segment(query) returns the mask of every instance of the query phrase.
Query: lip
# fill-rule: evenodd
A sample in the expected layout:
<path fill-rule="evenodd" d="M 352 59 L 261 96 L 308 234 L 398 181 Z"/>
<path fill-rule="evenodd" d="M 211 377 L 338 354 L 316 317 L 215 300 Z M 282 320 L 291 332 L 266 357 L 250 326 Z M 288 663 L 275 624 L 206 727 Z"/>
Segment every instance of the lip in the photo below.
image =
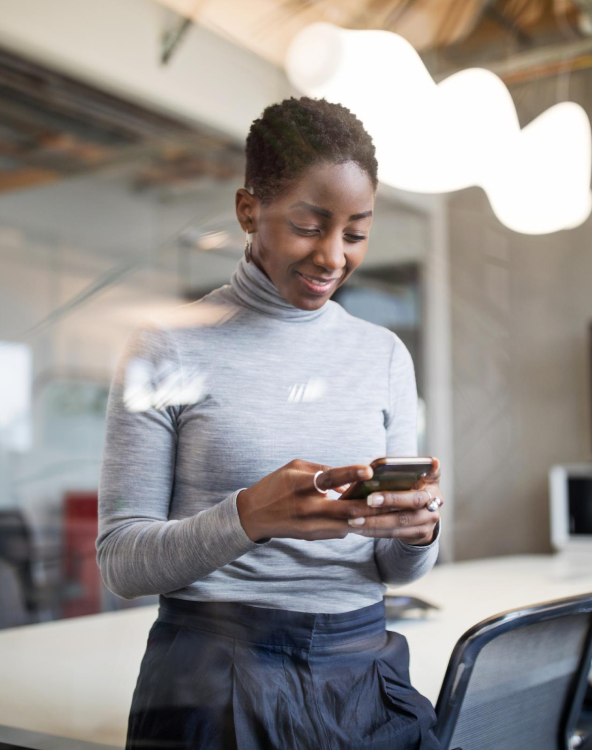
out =
<path fill-rule="evenodd" d="M 325 294 L 332 289 L 341 277 L 332 277 L 324 280 L 323 277 L 314 277 L 303 274 L 302 272 L 296 271 L 297 274 L 307 289 L 307 290 L 316 294 Z"/>

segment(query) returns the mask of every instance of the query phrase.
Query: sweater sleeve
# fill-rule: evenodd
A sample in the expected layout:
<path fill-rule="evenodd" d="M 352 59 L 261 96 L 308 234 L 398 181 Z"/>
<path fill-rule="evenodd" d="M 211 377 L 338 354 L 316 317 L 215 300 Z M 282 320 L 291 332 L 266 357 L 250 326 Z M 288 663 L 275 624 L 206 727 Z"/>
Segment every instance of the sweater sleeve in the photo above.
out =
<path fill-rule="evenodd" d="M 192 397 L 183 380 L 183 370 L 172 332 L 154 325 L 146 325 L 136 329 L 128 339 L 118 362 L 108 398 L 104 448 L 99 485 L 99 525 L 96 543 L 97 559 L 105 585 L 115 594 L 125 599 L 170 592 L 189 585 L 259 546 L 250 540 L 242 528 L 236 505 L 238 489 L 210 508 L 180 520 L 168 520 L 170 503 L 174 485 L 177 441 L 177 418 L 184 404 Z"/>
<path fill-rule="evenodd" d="M 417 456 L 417 391 L 413 361 L 407 348 L 401 340 L 395 336 L 389 371 L 389 408 L 386 416 L 385 425 L 387 433 L 387 456 L 398 457 L 408 457 Z M 381 578 L 386 583 L 397 585 L 407 584 L 424 576 L 435 564 L 438 554 L 440 531 L 440 524 L 437 525 L 435 538 L 429 545 L 423 546 L 411 545 L 398 538 L 390 539 L 375 539 L 375 557 Z"/>

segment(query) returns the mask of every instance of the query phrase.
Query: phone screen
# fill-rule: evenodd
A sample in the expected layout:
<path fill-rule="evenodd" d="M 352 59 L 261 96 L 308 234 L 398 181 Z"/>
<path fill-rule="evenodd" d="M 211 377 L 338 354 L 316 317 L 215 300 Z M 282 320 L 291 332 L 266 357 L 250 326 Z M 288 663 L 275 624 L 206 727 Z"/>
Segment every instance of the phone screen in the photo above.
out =
<path fill-rule="evenodd" d="M 400 459 L 389 458 L 379 459 L 372 463 L 374 473 L 371 479 L 353 483 L 339 499 L 365 499 L 371 493 L 383 491 L 387 492 L 406 491 L 415 488 L 422 475 L 430 472 L 433 466 L 433 459 L 425 457 L 420 458 Z"/>

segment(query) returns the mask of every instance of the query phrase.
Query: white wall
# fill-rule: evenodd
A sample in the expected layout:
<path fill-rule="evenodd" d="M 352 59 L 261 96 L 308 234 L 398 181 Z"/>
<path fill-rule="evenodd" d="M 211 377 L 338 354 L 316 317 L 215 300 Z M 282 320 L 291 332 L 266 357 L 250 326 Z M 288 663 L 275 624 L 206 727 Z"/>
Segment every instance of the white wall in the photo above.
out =
<path fill-rule="evenodd" d="M 504 227 L 494 215 L 483 191 L 474 187 L 451 196 L 449 203 L 450 255 L 452 289 L 454 398 L 456 471 L 456 550 L 459 560 L 506 554 L 550 552 L 548 472 L 552 464 L 590 462 L 592 454 L 590 411 L 590 374 L 587 333 L 592 317 L 592 217 L 578 228 L 539 236 L 519 234 Z M 511 89 L 523 125 L 557 102 L 557 79 L 549 77 L 516 85 Z M 592 70 L 582 70 L 562 79 L 566 97 L 592 112 Z"/>

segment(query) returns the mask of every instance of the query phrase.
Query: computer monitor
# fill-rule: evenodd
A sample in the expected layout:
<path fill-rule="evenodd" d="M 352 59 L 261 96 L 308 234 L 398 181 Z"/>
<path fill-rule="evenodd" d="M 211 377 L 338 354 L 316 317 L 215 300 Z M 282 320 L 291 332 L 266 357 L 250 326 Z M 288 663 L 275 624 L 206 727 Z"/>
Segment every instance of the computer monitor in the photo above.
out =
<path fill-rule="evenodd" d="M 551 531 L 551 540 L 553 548 L 558 551 L 575 550 L 592 552 L 592 464 L 567 464 L 552 466 L 549 474 Z"/>

